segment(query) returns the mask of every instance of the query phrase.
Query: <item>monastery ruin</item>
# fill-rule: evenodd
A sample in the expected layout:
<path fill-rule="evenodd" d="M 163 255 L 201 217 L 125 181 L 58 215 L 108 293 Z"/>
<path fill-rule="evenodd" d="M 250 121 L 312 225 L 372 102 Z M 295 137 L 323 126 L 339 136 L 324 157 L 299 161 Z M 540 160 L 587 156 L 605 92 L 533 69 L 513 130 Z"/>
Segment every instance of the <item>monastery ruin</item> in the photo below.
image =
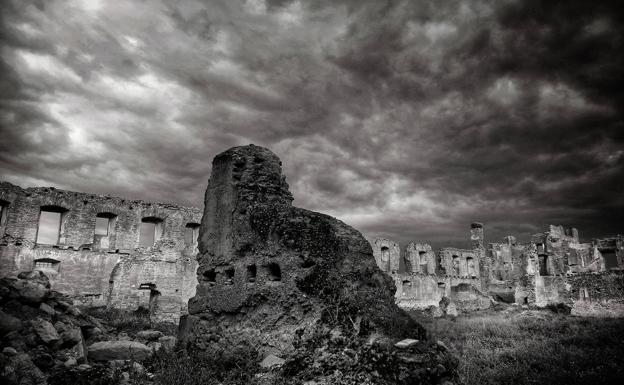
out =
<path fill-rule="evenodd" d="M 442 248 L 436 256 L 428 244 L 411 242 L 402 254 L 398 244 L 385 238 L 378 238 L 371 242 L 377 265 L 394 279 L 397 290 L 395 296 L 398 306 L 410 310 L 430 310 L 438 314 L 445 311 L 449 314 L 485 309 L 497 302 L 543 307 L 551 305 L 568 305 L 574 315 L 624 315 L 624 237 L 620 236 L 592 240 L 588 243 L 580 243 L 577 229 L 551 225 L 549 230 L 532 236 L 530 242 L 520 243 L 512 236 L 505 237 L 504 242 L 485 244 L 483 224 L 473 223 L 470 229 L 471 249 Z"/>
<path fill-rule="evenodd" d="M 227 309 L 242 301 L 244 292 L 237 289 L 239 281 L 245 285 L 259 283 L 274 285 L 282 280 L 290 265 L 274 265 L 263 259 L 261 264 L 238 265 L 233 269 L 204 265 L 198 280 L 198 237 L 202 214 L 201 209 L 162 203 L 155 203 L 41 187 L 24 189 L 7 182 L 0 182 L 0 277 L 16 276 L 21 271 L 40 270 L 49 277 L 53 289 L 72 296 L 80 304 L 130 309 L 145 308 L 155 320 L 176 322 L 188 312 L 188 300 L 194 297 L 197 286 L 201 289 L 204 300 Z M 429 310 L 435 315 L 454 314 L 488 308 L 497 302 L 544 306 L 565 304 L 576 314 L 624 314 L 624 237 L 619 236 L 580 243 L 577 229 L 553 226 L 546 232 L 534 235 L 529 242 L 521 243 L 511 236 L 500 243 L 485 243 L 483 224 L 473 223 L 470 229 L 472 249 L 443 248 L 436 253 L 427 243 L 411 243 L 402 251 L 398 244 L 382 237 L 370 242 L 378 267 L 395 281 L 395 299 L 398 306 L 408 310 Z M 303 254 L 298 264 L 305 267 L 309 261 Z M 191 307 L 201 305 L 191 300 Z M 206 218 L 208 224 L 217 218 Z M 221 283 L 236 285 L 222 287 Z"/>
<path fill-rule="evenodd" d="M 123 309 L 135 310 L 141 307 L 147 309 L 155 320 L 177 322 L 181 314 L 186 314 L 188 299 L 195 294 L 197 262 L 197 240 L 201 214 L 199 209 L 161 203 L 153 203 L 108 196 L 73 192 L 44 187 L 23 189 L 7 182 L 0 182 L 0 277 L 16 276 L 21 271 L 40 270 L 49 277 L 53 289 L 71 295 L 77 303 L 96 306 L 106 305 Z"/>

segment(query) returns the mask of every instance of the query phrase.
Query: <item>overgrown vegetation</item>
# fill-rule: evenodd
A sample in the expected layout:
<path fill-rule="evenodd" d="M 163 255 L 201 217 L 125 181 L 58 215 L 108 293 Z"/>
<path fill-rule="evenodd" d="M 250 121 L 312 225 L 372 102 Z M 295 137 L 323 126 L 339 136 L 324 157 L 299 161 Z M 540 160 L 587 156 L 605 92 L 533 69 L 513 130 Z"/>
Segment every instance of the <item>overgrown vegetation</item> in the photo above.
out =
<path fill-rule="evenodd" d="M 178 328 L 176 324 L 169 322 L 153 322 L 150 320 L 149 313 L 146 308 L 140 308 L 135 311 L 131 311 L 105 307 L 95 307 L 91 308 L 84 308 L 83 312 L 94 317 L 101 319 L 109 326 L 115 328 L 118 332 L 135 333 L 139 331 L 149 329 L 158 330 L 162 332 L 166 335 L 176 335 Z"/>
<path fill-rule="evenodd" d="M 458 369 L 460 377 L 465 384 L 621 384 L 624 380 L 624 366 L 621 361 L 624 356 L 624 319 L 583 318 L 543 311 L 523 311 L 480 314 L 455 319 L 419 320 L 428 330 L 432 338 L 442 341 L 461 358 Z"/>
<path fill-rule="evenodd" d="M 251 384 L 255 383 L 254 376 L 259 369 L 258 364 L 258 353 L 251 345 L 240 344 L 227 350 L 204 352 L 190 352 L 182 351 L 174 352 L 158 351 L 154 356 L 144 363 L 146 369 L 154 374 L 153 383 L 163 385 L 212 385 L 220 384 L 224 385 Z"/>

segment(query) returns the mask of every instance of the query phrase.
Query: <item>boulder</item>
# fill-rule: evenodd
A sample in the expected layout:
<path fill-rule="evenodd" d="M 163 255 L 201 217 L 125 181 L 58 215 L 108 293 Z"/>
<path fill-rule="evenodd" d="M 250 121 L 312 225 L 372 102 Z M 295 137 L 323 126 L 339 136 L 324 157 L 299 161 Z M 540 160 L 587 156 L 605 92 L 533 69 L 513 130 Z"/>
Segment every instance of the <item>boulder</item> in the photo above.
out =
<path fill-rule="evenodd" d="M 149 357 L 152 353 L 152 349 L 141 343 L 134 341 L 104 341 L 100 342 L 96 342 L 88 347 L 88 356 L 90 360 L 99 361 L 122 360 L 130 359 L 140 361 Z"/>
<path fill-rule="evenodd" d="M 81 331 L 79 328 L 70 328 L 72 329 L 67 329 L 62 332 L 60 336 L 62 340 L 62 346 L 68 347 L 83 342 L 83 339 Z"/>
<path fill-rule="evenodd" d="M 159 339 L 159 338 L 163 336 L 163 333 L 159 331 L 155 330 L 142 330 L 144 331 L 140 331 L 137 333 L 137 337 L 148 341 L 155 341 Z"/>
<path fill-rule="evenodd" d="M 53 325 L 49 322 L 40 318 L 31 321 L 32 327 L 39 338 L 45 343 L 49 343 L 59 341 L 60 337 Z"/>
<path fill-rule="evenodd" d="M 22 280 L 26 280 L 41 284 L 43 286 L 47 289 L 50 289 L 51 287 L 49 279 L 43 272 L 37 270 L 35 271 L 20 272 L 17 277 Z"/>
<path fill-rule="evenodd" d="M 55 310 L 49 305 L 45 303 L 41 303 L 39 307 L 40 310 L 46 313 L 51 316 L 55 315 Z"/>
<path fill-rule="evenodd" d="M 8 314 L 7 314 L 0 310 L 0 336 L 3 336 L 13 331 L 17 331 L 21 330 L 23 326 L 21 320 Z"/>
<path fill-rule="evenodd" d="M 12 287 L 16 290 L 18 297 L 22 300 L 29 303 L 38 304 L 42 302 L 46 297 L 49 291 L 44 285 L 35 281 L 23 280 L 18 280 L 13 283 Z"/>
<path fill-rule="evenodd" d="M 22 353 L 9 358 L 8 362 L 3 370 L 3 377 L 9 384 L 11 383 L 23 385 L 47 385 L 46 377 L 38 367 L 33 363 L 28 355 Z"/>

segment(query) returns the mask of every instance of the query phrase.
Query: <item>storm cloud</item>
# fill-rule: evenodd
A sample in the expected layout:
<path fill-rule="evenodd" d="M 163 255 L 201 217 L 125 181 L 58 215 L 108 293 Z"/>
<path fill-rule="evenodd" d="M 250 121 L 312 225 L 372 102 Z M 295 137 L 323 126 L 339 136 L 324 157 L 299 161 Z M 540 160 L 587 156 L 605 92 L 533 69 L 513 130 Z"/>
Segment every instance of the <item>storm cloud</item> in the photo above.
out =
<path fill-rule="evenodd" d="M 487 240 L 497 241 L 509 233 L 522 238 L 545 229 L 549 223 L 578 226 L 582 239 L 624 232 L 624 13 L 618 2 L 477 0 L 471 1 L 292 1 L 286 0 L 160 1 L 38 1 L 10 0 L 2 2 L 0 81 L 0 178 L 24 186 L 44 186 L 201 206 L 213 156 L 232 146 L 252 143 L 270 148 L 281 157 L 296 205 L 338 217 L 370 237 L 384 235 L 400 242 L 425 241 L 435 246 L 466 246 L 471 221 L 484 221 Z"/>

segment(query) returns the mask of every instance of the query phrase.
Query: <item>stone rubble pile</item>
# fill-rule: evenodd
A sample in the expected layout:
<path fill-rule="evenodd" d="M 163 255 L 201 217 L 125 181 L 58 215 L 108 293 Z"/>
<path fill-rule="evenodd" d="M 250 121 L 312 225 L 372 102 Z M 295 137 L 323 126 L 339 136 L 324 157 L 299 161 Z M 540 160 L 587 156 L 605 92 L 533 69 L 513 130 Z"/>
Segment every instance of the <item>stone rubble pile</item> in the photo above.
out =
<path fill-rule="evenodd" d="M 93 372 L 100 376 L 119 374 L 121 383 L 129 378 L 128 371 L 137 372 L 143 370 L 140 362 L 151 356 L 158 349 L 173 349 L 176 343 L 176 338 L 155 330 L 139 331 L 132 339 L 128 334 L 118 332 L 100 319 L 83 313 L 73 305 L 70 299 L 51 289 L 47 276 L 38 271 L 20 273 L 16 279 L 0 278 L 0 384 L 26 384 L 39 385 L 59 382 L 58 377 L 72 378 L 71 373 L 87 374 Z"/>

